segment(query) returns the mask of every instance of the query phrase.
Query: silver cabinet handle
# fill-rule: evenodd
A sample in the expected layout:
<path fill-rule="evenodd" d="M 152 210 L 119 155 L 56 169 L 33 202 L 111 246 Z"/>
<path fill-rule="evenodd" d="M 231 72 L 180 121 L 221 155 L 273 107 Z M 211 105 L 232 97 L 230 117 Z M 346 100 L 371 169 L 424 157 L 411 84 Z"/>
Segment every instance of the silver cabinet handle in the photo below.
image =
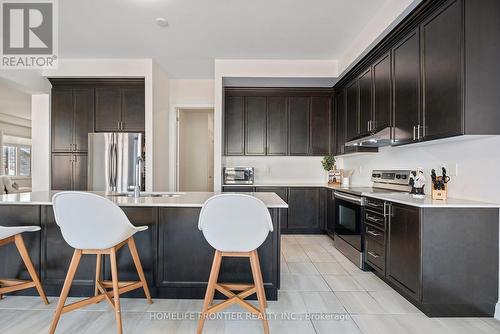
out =
<path fill-rule="evenodd" d="M 369 251 L 368 254 L 374 258 L 379 258 L 380 256 L 373 252 Z"/>
<path fill-rule="evenodd" d="M 384 202 L 384 214 L 383 212 L 384 217 L 390 216 L 391 214 L 391 203 Z"/>
<path fill-rule="evenodd" d="M 366 219 L 369 221 L 377 223 L 383 222 L 385 220 L 381 219 L 377 219 L 377 218 L 372 216 L 366 215 Z"/>
<path fill-rule="evenodd" d="M 416 127 L 414 124 L 413 129 L 413 140 L 416 140 Z"/>
<path fill-rule="evenodd" d="M 420 140 L 420 125 L 417 125 L 417 140 Z"/>
<path fill-rule="evenodd" d="M 377 233 L 371 230 L 368 230 L 365 232 L 375 237 L 381 236 L 383 234 Z"/>

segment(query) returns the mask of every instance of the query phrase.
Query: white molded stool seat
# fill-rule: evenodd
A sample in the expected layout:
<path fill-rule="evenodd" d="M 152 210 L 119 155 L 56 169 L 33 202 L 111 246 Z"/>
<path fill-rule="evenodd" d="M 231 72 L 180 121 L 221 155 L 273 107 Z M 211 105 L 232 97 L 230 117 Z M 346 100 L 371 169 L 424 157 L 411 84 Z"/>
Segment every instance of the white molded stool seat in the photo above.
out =
<path fill-rule="evenodd" d="M 63 237 L 70 246 L 77 249 L 106 249 L 113 247 L 134 235 L 137 232 L 147 230 L 148 226 L 143 226 L 137 227 L 131 224 L 124 212 L 113 202 L 101 196 L 95 194 L 84 192 L 61 192 L 54 195 L 52 200 L 56 223 L 60 226 Z"/>
<path fill-rule="evenodd" d="M 269 327 L 265 309 L 267 304 L 262 276 L 257 250 L 267 238 L 269 232 L 273 230 L 272 220 L 268 209 L 262 201 L 252 196 L 241 194 L 220 194 L 212 197 L 205 202 L 200 213 L 198 226 L 209 244 L 216 249 L 200 318 L 198 324 L 197 333 L 201 334 L 205 320 L 211 314 L 219 312 L 233 304 L 238 304 L 262 320 L 264 332 L 269 334 Z M 254 284 L 218 283 L 218 277 L 223 257 L 249 257 Z M 213 303 L 215 289 L 229 299 L 217 304 Z M 259 304 L 258 308 L 244 300 L 244 299 L 256 293 Z"/>
<path fill-rule="evenodd" d="M 42 229 L 38 226 L 10 226 L 8 227 L 4 226 L 0 226 L 0 240 L 25 232 L 33 232 L 41 230 Z"/>
<path fill-rule="evenodd" d="M 119 296 L 123 293 L 142 288 L 150 305 L 152 301 L 133 236 L 137 232 L 147 230 L 147 226 L 136 227 L 132 225 L 126 215 L 116 204 L 101 196 L 85 192 L 61 192 L 54 195 L 52 201 L 56 223 L 60 226 L 63 237 L 68 244 L 75 249 L 61 293 L 49 332 L 51 334 L 55 332 L 61 314 L 105 300 L 114 308 L 118 334 L 122 334 L 122 322 Z M 67 305 L 65 303 L 81 258 L 85 254 L 96 255 L 95 296 Z M 117 251 L 127 244 L 140 281 L 119 282 L 118 278 Z M 102 255 L 109 255 L 110 259 L 112 281 L 101 280 Z"/>
<path fill-rule="evenodd" d="M 34 287 L 45 304 L 49 303 L 46 296 L 35 268 L 33 264 L 21 234 L 24 232 L 34 232 L 42 229 L 38 226 L 0 226 L 0 246 L 12 243 L 14 243 L 26 267 L 31 278 L 31 280 L 5 279 L 0 277 L 0 299 L 3 299 L 3 294 L 30 288 Z"/>

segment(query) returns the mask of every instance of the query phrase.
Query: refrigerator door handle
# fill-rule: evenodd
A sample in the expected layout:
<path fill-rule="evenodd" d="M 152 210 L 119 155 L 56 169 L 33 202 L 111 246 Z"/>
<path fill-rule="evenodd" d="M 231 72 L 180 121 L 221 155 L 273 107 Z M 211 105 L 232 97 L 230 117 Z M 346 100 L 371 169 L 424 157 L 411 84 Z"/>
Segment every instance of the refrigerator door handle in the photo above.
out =
<path fill-rule="evenodd" d="M 118 153 L 117 152 L 117 145 L 116 143 L 112 146 L 114 146 L 113 151 L 113 185 L 115 189 L 114 189 L 116 192 L 117 184 L 117 164 L 118 166 L 117 157 Z"/>

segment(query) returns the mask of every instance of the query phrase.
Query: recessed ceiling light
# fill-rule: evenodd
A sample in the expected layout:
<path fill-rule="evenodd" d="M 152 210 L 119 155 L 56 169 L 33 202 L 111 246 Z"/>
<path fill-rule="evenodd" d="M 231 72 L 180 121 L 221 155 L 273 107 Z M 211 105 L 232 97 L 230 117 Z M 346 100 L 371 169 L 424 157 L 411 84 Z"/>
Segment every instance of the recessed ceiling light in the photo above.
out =
<path fill-rule="evenodd" d="M 158 26 L 163 27 L 168 27 L 168 22 L 165 18 L 161 17 L 157 18 L 155 19 L 157 20 L 155 20 Z"/>

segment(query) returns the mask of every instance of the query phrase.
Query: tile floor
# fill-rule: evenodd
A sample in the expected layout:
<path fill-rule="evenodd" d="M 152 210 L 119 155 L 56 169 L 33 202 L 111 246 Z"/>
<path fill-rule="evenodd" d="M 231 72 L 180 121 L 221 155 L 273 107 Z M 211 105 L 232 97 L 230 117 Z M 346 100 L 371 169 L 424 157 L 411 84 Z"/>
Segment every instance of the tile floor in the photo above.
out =
<path fill-rule="evenodd" d="M 500 333 L 500 321 L 488 318 L 428 318 L 373 274 L 361 271 L 333 248 L 332 241 L 326 236 L 284 235 L 282 239 L 281 288 L 278 302 L 269 302 L 270 326 L 271 333 L 301 333 L 346 333 L 353 334 L 368 333 L 395 334 L 408 333 L 438 334 Z M 202 300 L 155 300 L 154 305 L 148 305 L 144 300 L 132 299 L 122 299 L 122 309 L 124 333 L 195 333 L 197 321 L 192 319 L 201 308 Z M 47 333 L 57 298 L 50 298 L 51 304 L 47 307 L 36 297 L 7 297 L 0 302 L 0 334 L 18 334 Z M 62 316 L 57 333 L 67 333 L 76 334 L 115 333 L 114 314 L 106 303 L 101 303 Z M 248 314 L 236 306 L 224 313 L 225 318 L 206 321 L 204 333 L 262 333 L 261 321 L 247 319 Z M 165 319 L 174 315 L 183 319 Z M 236 316 L 244 319 L 234 320 Z"/>

